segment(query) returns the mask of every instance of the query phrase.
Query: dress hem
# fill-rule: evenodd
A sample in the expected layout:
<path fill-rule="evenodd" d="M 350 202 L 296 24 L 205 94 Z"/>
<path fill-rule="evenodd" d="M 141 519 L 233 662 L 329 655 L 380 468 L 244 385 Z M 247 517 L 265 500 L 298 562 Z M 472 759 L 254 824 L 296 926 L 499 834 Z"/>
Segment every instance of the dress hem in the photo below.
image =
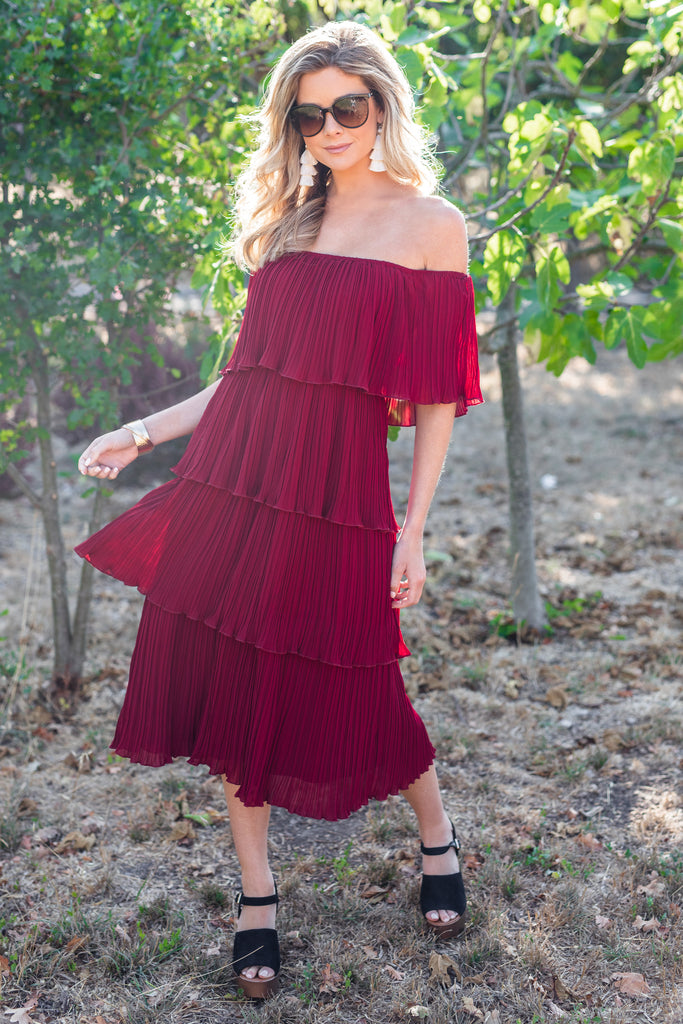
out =
<path fill-rule="evenodd" d="M 253 800 L 243 800 L 238 789 L 236 795 L 246 807 L 261 807 L 267 804 L 271 806 L 281 807 L 289 813 L 318 820 L 333 821 L 343 820 L 369 804 L 373 799 L 383 803 L 389 796 L 396 796 L 416 782 L 433 764 L 436 751 L 432 746 L 432 753 L 424 767 L 415 773 L 410 772 L 404 782 L 403 780 L 378 792 L 370 792 L 358 802 L 344 809 L 333 817 L 318 813 L 311 813 L 311 809 L 299 808 L 291 801 L 282 802 L 264 797 L 261 801 Z M 160 755 L 156 758 L 151 754 L 141 757 L 128 753 L 123 753 L 115 747 L 111 747 L 112 752 L 118 756 L 126 758 L 133 764 L 138 764 L 148 767 L 162 767 L 184 758 L 188 764 L 195 766 L 203 765 L 207 767 L 211 776 L 226 775 L 221 767 L 213 767 L 205 761 L 183 754 L 171 755 Z M 232 785 L 242 786 L 239 782 L 229 779 L 225 779 Z"/>

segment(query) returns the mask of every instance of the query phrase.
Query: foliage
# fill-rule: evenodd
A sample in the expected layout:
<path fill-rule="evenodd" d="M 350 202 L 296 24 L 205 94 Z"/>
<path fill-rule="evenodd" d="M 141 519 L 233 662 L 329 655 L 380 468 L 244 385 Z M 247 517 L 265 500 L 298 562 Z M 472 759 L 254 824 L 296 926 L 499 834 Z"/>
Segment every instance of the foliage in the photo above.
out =
<path fill-rule="evenodd" d="M 8 414 L 0 434 L 0 469 L 14 463 L 13 476 L 43 515 L 48 543 L 56 637 L 55 675 L 78 674 L 80 653 L 71 649 L 76 629 L 66 605 L 65 560 L 59 520 L 57 481 L 51 444 L 53 389 L 58 385 L 72 396 L 69 426 L 109 427 L 117 420 L 117 390 L 130 382 L 142 345 L 158 362 L 161 358 L 151 340 L 151 328 L 170 316 L 170 291 L 179 272 L 194 265 L 199 251 L 212 247 L 222 227 L 227 207 L 226 184 L 248 141 L 239 115 L 249 104 L 270 61 L 282 22 L 265 2 L 217 3 L 201 0 L 168 3 L 96 0 L 85 7 L 71 0 L 34 0 L 13 8 L 0 27 L 0 51 L 5 71 L 0 96 L 2 206 L 0 210 L 0 311 L 2 396 L 0 412 Z M 40 445 L 43 485 L 38 494 L 15 465 L 36 438 Z M 74 618 L 82 624 L 88 613 L 80 602 Z M 83 648 L 83 627 L 76 646 Z"/>
<path fill-rule="evenodd" d="M 680 354 L 683 344 L 674 309 L 683 296 L 680 270 L 683 253 L 683 177 L 680 173 L 683 147 L 683 8 L 658 0 L 647 4 L 638 0 L 514 0 L 399 3 L 392 0 L 327 0 L 319 5 L 327 18 L 357 17 L 379 31 L 407 73 L 418 102 L 421 121 L 435 133 L 445 169 L 444 188 L 464 208 L 473 231 L 473 271 L 480 307 L 500 308 L 511 288 L 516 317 L 538 358 L 558 376 L 573 356 L 595 362 L 597 342 L 609 349 L 623 343 L 635 365 Z M 210 263 L 220 300 L 225 289 L 236 287 L 235 270 Z M 209 285 L 207 253 L 194 280 Z"/>
<path fill-rule="evenodd" d="M 117 392 L 131 380 L 142 349 L 160 360 L 150 332 L 170 315 L 169 295 L 180 271 L 191 270 L 225 324 L 208 345 L 200 370 L 207 381 L 224 361 L 236 334 L 247 281 L 215 252 L 229 213 L 229 186 L 251 142 L 241 115 L 251 112 L 268 69 L 289 40 L 328 18 L 358 17 L 379 31 L 408 73 L 423 122 L 435 135 L 446 170 L 444 190 L 463 206 L 474 229 L 472 266 L 480 306 L 499 307 L 498 321 L 486 340 L 495 349 L 497 332 L 518 319 L 540 359 L 557 375 L 574 355 L 594 361 L 596 342 L 610 349 L 623 342 L 636 365 L 677 354 L 683 346 L 674 311 L 681 296 L 683 82 L 681 48 L 683 10 L 662 0 L 501 0 L 396 2 L 392 0 L 168 0 L 94 0 L 86 7 L 71 0 L 29 0 L 5 5 L 11 13 L 0 26 L 0 52 L 5 73 L 0 91 L 2 205 L 0 209 L 0 376 L 0 469 L 12 464 L 13 476 L 50 524 L 48 548 L 56 606 L 65 602 L 64 561 L 52 448 L 52 395 L 56 385 L 70 394 L 69 427 L 110 426 L 117 420 Z M 37 439 L 44 473 L 40 494 L 22 475 L 19 462 Z M 62 613 L 61 635 L 72 636 L 72 622 Z"/>

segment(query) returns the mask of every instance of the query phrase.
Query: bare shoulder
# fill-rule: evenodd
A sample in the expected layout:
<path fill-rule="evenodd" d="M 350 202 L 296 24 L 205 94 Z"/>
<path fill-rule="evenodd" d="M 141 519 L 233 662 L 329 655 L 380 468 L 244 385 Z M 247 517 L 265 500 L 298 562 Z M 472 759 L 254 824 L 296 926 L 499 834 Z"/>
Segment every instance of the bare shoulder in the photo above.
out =
<path fill-rule="evenodd" d="M 423 196 L 415 199 L 414 206 L 416 237 L 420 240 L 424 265 L 428 269 L 443 271 L 456 271 L 468 273 L 468 250 L 466 222 L 462 213 L 453 204 L 438 196 Z"/>

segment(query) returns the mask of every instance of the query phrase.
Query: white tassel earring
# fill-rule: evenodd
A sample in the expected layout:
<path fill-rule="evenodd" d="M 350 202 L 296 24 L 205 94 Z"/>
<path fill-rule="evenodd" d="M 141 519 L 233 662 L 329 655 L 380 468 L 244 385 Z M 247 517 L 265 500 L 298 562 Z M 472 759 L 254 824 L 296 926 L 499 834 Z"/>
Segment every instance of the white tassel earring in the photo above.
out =
<path fill-rule="evenodd" d="M 310 186 L 314 184 L 314 177 L 317 173 L 317 162 L 305 146 L 300 158 L 300 181 L 299 183 L 301 187 Z"/>
<path fill-rule="evenodd" d="M 381 172 L 386 171 L 386 166 L 384 161 L 385 157 L 382 136 L 382 124 L 380 123 L 377 129 L 377 137 L 373 148 L 370 153 L 370 170 L 376 172 Z"/>

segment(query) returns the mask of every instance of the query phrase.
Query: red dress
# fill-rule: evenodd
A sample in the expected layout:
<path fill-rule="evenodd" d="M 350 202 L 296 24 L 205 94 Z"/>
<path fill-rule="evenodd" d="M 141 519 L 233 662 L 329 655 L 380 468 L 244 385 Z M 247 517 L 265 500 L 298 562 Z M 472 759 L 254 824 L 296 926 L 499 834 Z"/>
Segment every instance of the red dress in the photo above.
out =
<path fill-rule="evenodd" d="M 456 403 L 456 416 L 480 401 L 472 284 L 467 274 L 412 269 L 377 260 L 301 252 L 288 254 L 258 270 L 251 278 L 245 314 L 236 349 L 172 479 L 75 549 L 97 567 L 146 594 L 126 695 L 112 746 L 118 754 L 148 765 L 163 765 L 179 755 L 227 776 L 246 805 L 276 804 L 301 815 L 333 820 L 408 786 L 429 767 L 435 751 L 405 692 L 397 659 L 407 654 L 389 592 L 392 553 L 397 530 L 389 490 L 386 426 L 414 424 L 414 404 Z"/>

